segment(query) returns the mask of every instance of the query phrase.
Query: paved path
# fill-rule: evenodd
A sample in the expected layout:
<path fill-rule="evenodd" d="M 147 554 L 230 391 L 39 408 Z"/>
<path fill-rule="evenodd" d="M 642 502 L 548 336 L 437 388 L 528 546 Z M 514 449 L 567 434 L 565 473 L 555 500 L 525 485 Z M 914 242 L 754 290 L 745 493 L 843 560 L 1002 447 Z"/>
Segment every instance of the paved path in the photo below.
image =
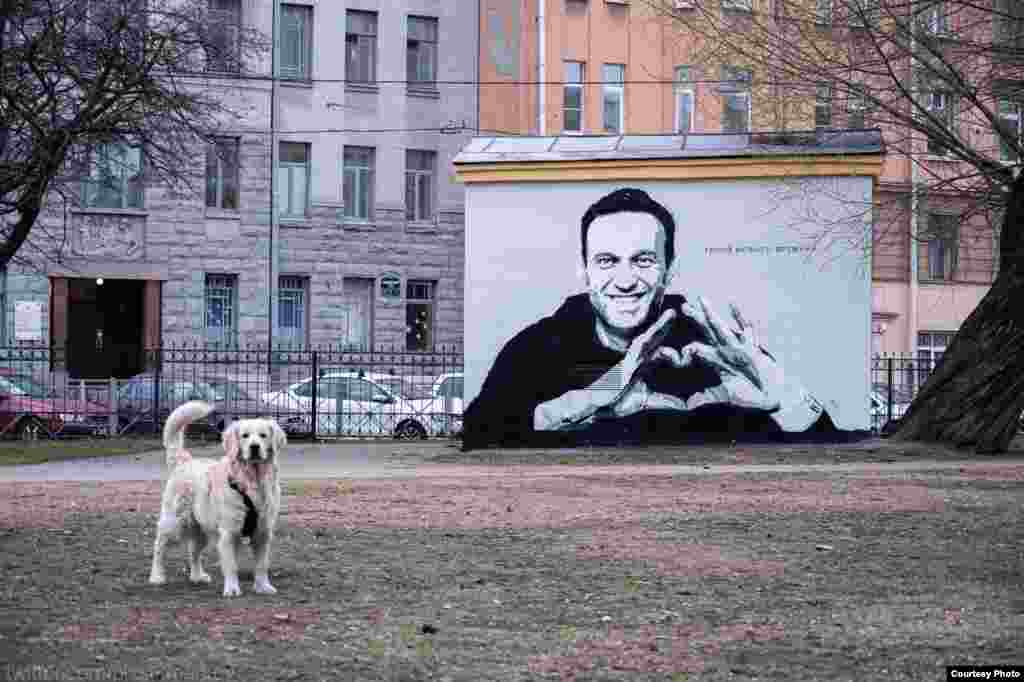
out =
<path fill-rule="evenodd" d="M 481 477 L 509 475 L 527 475 L 534 477 L 577 475 L 615 475 L 642 472 L 654 475 L 709 475 L 751 472 L 867 472 L 896 475 L 902 472 L 931 470 L 1011 468 L 1024 467 L 1024 458 L 1018 456 L 981 460 L 935 460 L 915 458 L 904 461 L 879 463 L 861 462 L 826 464 L 726 464 L 702 465 L 610 464 L 558 465 L 554 464 L 478 465 L 431 463 L 429 459 L 452 450 L 456 445 L 447 441 L 430 441 L 413 443 L 385 442 L 350 442 L 319 444 L 298 443 L 290 445 L 281 465 L 283 479 L 448 477 L 453 476 Z M 165 475 L 163 450 L 139 454 L 99 458 L 89 458 L 34 465 L 0 466 L 0 482 L 81 480 L 85 481 L 160 480 Z M 192 449 L 197 456 L 219 457 L 219 446 Z"/>

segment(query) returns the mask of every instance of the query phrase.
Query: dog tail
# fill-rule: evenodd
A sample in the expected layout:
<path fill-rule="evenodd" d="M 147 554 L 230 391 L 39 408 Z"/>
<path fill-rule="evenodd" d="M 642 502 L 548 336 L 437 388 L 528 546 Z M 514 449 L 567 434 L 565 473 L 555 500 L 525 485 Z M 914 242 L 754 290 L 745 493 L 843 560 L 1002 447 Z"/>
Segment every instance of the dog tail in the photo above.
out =
<path fill-rule="evenodd" d="M 179 406 L 170 414 L 165 424 L 163 434 L 163 442 L 165 446 L 168 466 L 173 469 L 179 461 L 179 455 L 184 449 L 184 442 L 185 430 L 189 424 L 208 415 L 214 409 L 212 404 L 200 401 L 190 401 Z"/>

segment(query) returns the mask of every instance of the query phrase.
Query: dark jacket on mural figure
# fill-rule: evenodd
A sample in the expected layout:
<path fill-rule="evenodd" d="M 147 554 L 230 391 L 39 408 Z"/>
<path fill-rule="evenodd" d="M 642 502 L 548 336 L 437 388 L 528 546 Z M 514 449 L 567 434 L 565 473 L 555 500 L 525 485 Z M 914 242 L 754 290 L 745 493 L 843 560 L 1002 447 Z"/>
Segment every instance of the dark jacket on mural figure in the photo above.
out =
<path fill-rule="evenodd" d="M 549 442 L 568 443 L 643 441 L 718 440 L 745 437 L 752 439 L 777 439 L 785 434 L 770 412 L 725 404 L 708 404 L 686 411 L 664 409 L 646 410 L 624 417 L 599 412 L 585 422 L 550 431 L 535 431 L 534 414 L 538 405 L 571 391 L 587 388 L 623 359 L 624 354 L 601 345 L 595 330 L 595 313 L 586 293 L 569 297 L 553 315 L 534 323 L 508 341 L 497 356 L 478 394 L 464 414 L 464 448 Z M 720 383 L 718 371 L 696 364 L 685 367 L 662 366 L 645 368 L 643 379 L 651 390 L 684 399 Z M 680 349 L 695 341 L 707 342 L 705 333 L 686 316 L 675 318 L 664 344 Z M 805 407 L 818 417 L 802 434 L 838 433 L 822 405 L 808 395 Z M 665 295 L 660 310 L 678 309 L 686 300 L 680 295 Z"/>

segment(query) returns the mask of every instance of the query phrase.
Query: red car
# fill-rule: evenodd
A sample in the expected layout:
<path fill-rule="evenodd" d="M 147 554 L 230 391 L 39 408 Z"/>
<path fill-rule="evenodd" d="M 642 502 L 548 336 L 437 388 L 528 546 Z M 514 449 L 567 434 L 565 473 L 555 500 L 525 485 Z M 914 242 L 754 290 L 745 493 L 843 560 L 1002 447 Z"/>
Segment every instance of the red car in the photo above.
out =
<path fill-rule="evenodd" d="M 25 374 L 20 374 L 10 368 L 0 368 L 0 436 L 15 436 L 24 440 L 73 435 L 104 435 L 108 433 L 109 409 L 97 404 L 65 397 L 58 397 L 55 392 Z"/>

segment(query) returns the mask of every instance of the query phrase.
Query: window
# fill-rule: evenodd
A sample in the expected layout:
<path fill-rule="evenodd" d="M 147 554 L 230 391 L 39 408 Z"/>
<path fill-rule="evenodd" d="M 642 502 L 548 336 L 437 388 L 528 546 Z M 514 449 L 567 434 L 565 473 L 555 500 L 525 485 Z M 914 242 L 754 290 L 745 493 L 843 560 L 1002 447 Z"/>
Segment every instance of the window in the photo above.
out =
<path fill-rule="evenodd" d="M 435 170 L 435 152 L 427 151 L 408 150 L 406 154 L 406 220 L 412 222 L 425 222 L 433 220 L 434 178 Z"/>
<path fill-rule="evenodd" d="M 926 279 L 934 281 L 950 281 L 955 278 L 958 261 L 958 228 L 959 216 L 933 213 L 928 215 L 928 227 L 925 236 L 927 271 Z"/>
<path fill-rule="evenodd" d="M 999 131 L 1000 153 L 1002 161 L 1016 162 L 1020 159 L 1017 150 L 1022 144 L 1022 106 L 1020 102 L 1009 100 L 1000 100 L 998 113 L 1001 130 Z"/>
<path fill-rule="evenodd" d="M 84 206 L 92 208 L 109 208 L 120 209 L 129 208 L 142 209 L 143 205 L 142 153 L 140 147 L 118 144 L 102 144 L 89 149 L 89 170 L 83 191 Z"/>
<path fill-rule="evenodd" d="M 408 280 L 406 290 L 406 350 L 413 351 L 423 351 L 430 350 L 433 346 L 433 319 L 435 282 L 426 280 Z"/>
<path fill-rule="evenodd" d="M 923 3 L 925 7 L 921 10 L 920 23 L 923 31 L 934 36 L 942 36 L 948 34 L 948 19 L 947 10 L 944 0 L 932 0 L 929 2 Z"/>
<path fill-rule="evenodd" d="M 206 206 L 212 208 L 235 210 L 239 210 L 239 140 L 234 138 L 221 138 L 207 145 L 206 164 Z"/>
<path fill-rule="evenodd" d="M 926 92 L 926 107 L 929 113 L 938 120 L 943 129 L 952 133 L 954 128 L 954 112 L 950 93 L 938 91 Z M 927 145 L 928 154 L 941 156 L 949 153 L 949 149 L 944 144 L 941 135 L 929 135 Z"/>
<path fill-rule="evenodd" d="M 369 222 L 373 220 L 374 186 L 374 170 L 375 150 L 371 148 L 345 146 L 343 156 L 343 192 L 344 214 L 346 220 Z"/>
<path fill-rule="evenodd" d="M 375 83 L 376 79 L 377 44 L 377 12 L 347 10 L 346 15 L 346 77 L 347 83 L 367 84 Z"/>
<path fill-rule="evenodd" d="M 565 82 L 563 88 L 563 128 L 564 132 L 583 132 L 583 86 L 585 69 L 583 62 L 566 61 L 565 66 Z"/>
<path fill-rule="evenodd" d="M 675 111 L 675 129 L 677 133 L 686 134 L 692 130 L 694 125 L 695 93 L 692 74 L 690 66 L 676 66 L 674 77 L 674 85 L 676 106 Z"/>
<path fill-rule="evenodd" d="M 240 65 L 240 51 L 239 42 L 241 22 L 241 0 L 209 0 L 209 17 L 210 33 L 206 51 L 206 59 L 205 66 L 207 71 L 238 73 Z"/>
<path fill-rule="evenodd" d="M 748 132 L 750 128 L 750 92 L 751 72 L 745 69 L 727 66 L 722 66 L 720 89 L 723 102 L 722 125 L 722 132 L 731 133 Z"/>
<path fill-rule="evenodd" d="M 281 57 L 280 76 L 285 79 L 304 80 L 311 80 L 313 11 L 311 6 L 282 4 L 280 29 Z"/>
<path fill-rule="evenodd" d="M 434 18 L 410 16 L 408 20 L 407 51 L 407 80 L 409 86 L 432 88 L 436 87 L 438 41 L 438 20 Z"/>
<path fill-rule="evenodd" d="M 993 28 L 994 42 L 1002 46 L 1019 49 L 1024 47 L 1024 4 L 1019 0 L 994 0 L 993 15 Z"/>
<path fill-rule="evenodd" d="M 308 212 L 309 200 L 309 147 L 306 143 L 280 142 L 278 181 L 278 195 L 280 199 L 279 211 L 282 218 L 305 218 Z"/>
<path fill-rule="evenodd" d="M 819 25 L 832 25 L 832 0 L 815 0 L 815 22 Z"/>
<path fill-rule="evenodd" d="M 207 274 L 205 280 L 205 324 L 206 340 L 211 343 L 230 346 L 237 344 L 237 275 L 217 274 Z"/>
<path fill-rule="evenodd" d="M 862 129 L 866 127 L 866 117 L 869 106 L 866 86 L 854 84 L 850 86 L 849 98 L 847 103 L 848 115 L 848 128 L 853 129 Z"/>
<path fill-rule="evenodd" d="M 917 346 L 917 353 L 919 372 L 919 382 L 923 383 L 938 364 L 943 354 L 952 342 L 955 332 L 944 332 L 926 331 L 918 333 Z"/>
<path fill-rule="evenodd" d="M 818 83 L 816 87 L 815 110 L 815 128 L 830 128 L 832 124 L 832 89 L 830 83 Z"/>
<path fill-rule="evenodd" d="M 748 12 L 752 12 L 752 0 L 722 0 L 722 9 L 726 10 Z"/>
<path fill-rule="evenodd" d="M 855 28 L 871 28 L 878 25 L 880 11 L 879 0 L 847 0 L 848 15 L 848 21 L 849 25 Z"/>
<path fill-rule="evenodd" d="M 624 93 L 625 65 L 617 64 L 604 64 L 603 69 L 603 121 L 605 130 L 612 133 L 624 133 Z"/>
<path fill-rule="evenodd" d="M 308 278 L 298 276 L 288 275 L 279 277 L 278 304 L 278 335 L 281 341 L 292 346 L 304 347 L 307 343 L 307 320 Z"/>

